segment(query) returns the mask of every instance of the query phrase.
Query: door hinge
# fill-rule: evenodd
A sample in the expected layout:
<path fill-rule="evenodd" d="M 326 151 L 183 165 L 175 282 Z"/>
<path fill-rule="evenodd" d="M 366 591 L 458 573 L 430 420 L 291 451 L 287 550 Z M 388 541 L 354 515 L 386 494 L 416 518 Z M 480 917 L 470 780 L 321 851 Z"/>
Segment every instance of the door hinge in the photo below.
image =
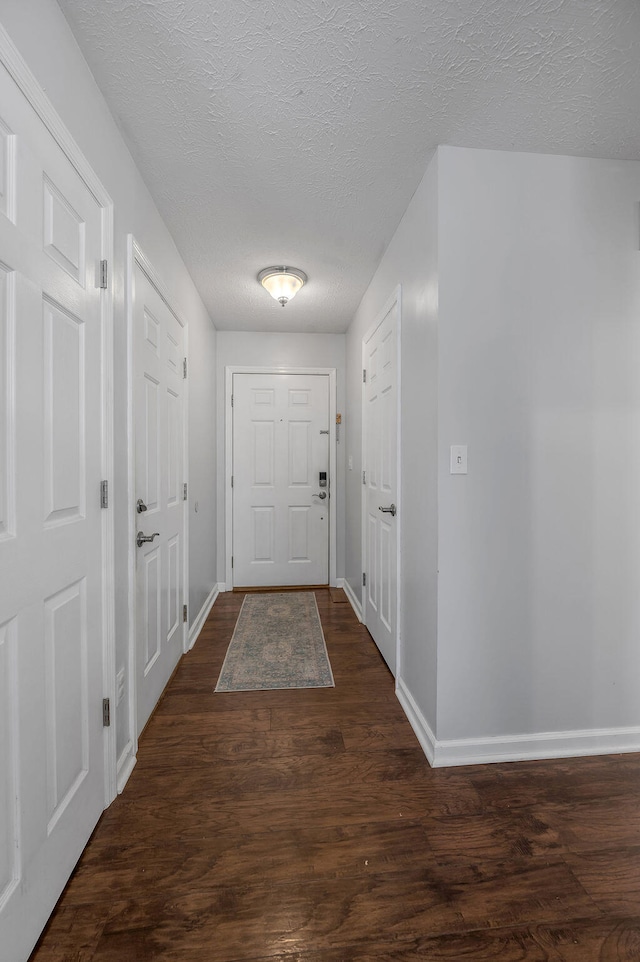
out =
<path fill-rule="evenodd" d="M 232 409 L 234 405 L 234 396 L 235 395 L 231 394 L 231 405 Z"/>
<path fill-rule="evenodd" d="M 365 485 L 366 485 L 366 471 L 363 470 L 362 475 L 362 484 Z"/>
<path fill-rule="evenodd" d="M 231 560 L 231 566 L 233 569 L 234 565 L 234 558 L 232 555 Z"/>
<path fill-rule="evenodd" d="M 188 619 L 188 608 L 187 604 L 183 604 L 183 622 L 187 623 Z"/>
<path fill-rule="evenodd" d="M 106 290 L 108 287 L 108 263 L 106 259 L 100 261 L 100 269 L 99 273 L 100 281 L 99 287 Z"/>
<path fill-rule="evenodd" d="M 109 506 L 108 487 L 108 480 L 103 480 L 101 483 L 101 508 L 106 510 Z"/>
<path fill-rule="evenodd" d="M 102 704 L 103 727 L 110 727 L 111 722 L 110 715 L 110 698 L 104 698 Z"/>
<path fill-rule="evenodd" d="M 363 383 L 366 383 L 367 378 L 366 375 L 366 369 L 363 369 L 362 375 L 362 379 Z"/>
<path fill-rule="evenodd" d="M 232 474 L 231 479 L 231 488 L 235 487 L 234 486 L 234 477 Z"/>
<path fill-rule="evenodd" d="M 186 501 L 188 500 L 188 484 L 185 482 L 183 485 L 183 500 Z"/>
<path fill-rule="evenodd" d="M 187 357 L 183 358 L 183 379 L 187 378 Z"/>
<path fill-rule="evenodd" d="M 366 586 L 366 573 L 363 573 L 362 578 L 362 585 L 365 586 Z"/>

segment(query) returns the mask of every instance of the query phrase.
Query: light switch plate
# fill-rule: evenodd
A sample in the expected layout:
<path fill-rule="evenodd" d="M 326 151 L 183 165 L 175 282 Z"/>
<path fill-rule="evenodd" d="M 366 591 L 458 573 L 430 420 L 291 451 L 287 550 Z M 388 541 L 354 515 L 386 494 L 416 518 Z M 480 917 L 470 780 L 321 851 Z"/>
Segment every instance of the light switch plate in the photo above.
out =
<path fill-rule="evenodd" d="M 451 445 L 450 452 L 450 474 L 467 474 L 467 445 Z"/>

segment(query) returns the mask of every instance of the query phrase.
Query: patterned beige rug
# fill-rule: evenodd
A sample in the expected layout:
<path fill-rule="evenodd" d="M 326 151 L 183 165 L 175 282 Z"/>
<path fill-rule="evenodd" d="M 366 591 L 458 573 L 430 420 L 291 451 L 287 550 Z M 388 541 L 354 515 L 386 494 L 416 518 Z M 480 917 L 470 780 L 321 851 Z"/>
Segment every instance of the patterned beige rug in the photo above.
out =
<path fill-rule="evenodd" d="M 247 593 L 244 600 L 215 690 L 216 692 L 335 687 L 314 593 L 310 592 Z"/>

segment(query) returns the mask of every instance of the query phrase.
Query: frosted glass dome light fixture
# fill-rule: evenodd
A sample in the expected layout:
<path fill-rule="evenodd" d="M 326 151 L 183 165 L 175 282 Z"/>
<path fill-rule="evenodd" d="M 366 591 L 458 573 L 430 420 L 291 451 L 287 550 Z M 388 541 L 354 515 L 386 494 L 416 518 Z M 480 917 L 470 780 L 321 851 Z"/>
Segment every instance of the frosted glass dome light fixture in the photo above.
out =
<path fill-rule="evenodd" d="M 307 275 L 300 270 L 288 267 L 269 267 L 260 272 L 257 279 L 273 298 L 279 302 L 283 308 L 291 300 L 307 281 Z"/>

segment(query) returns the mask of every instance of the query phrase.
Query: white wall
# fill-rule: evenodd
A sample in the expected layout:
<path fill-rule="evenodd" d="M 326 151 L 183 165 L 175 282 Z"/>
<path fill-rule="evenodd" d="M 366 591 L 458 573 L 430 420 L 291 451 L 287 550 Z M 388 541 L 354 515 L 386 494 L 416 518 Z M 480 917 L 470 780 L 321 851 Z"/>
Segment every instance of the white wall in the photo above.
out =
<path fill-rule="evenodd" d="M 301 367 L 336 368 L 337 413 L 343 413 L 345 409 L 345 335 L 327 334 L 297 334 L 234 332 L 219 331 L 217 335 L 217 444 L 219 504 L 218 521 L 218 551 L 217 562 L 221 581 L 224 576 L 226 559 L 224 515 L 225 471 L 225 367 L 232 365 L 284 368 Z M 345 427 L 343 418 L 343 425 L 339 428 L 336 455 L 337 492 L 335 500 L 337 515 L 336 577 L 343 578 L 345 543 L 345 502 L 344 493 L 345 449 Z"/>
<path fill-rule="evenodd" d="M 178 311 L 189 322 L 189 346 L 192 363 L 189 390 L 191 395 L 190 416 L 191 452 L 190 464 L 191 508 L 196 498 L 201 502 L 196 525 L 191 514 L 190 537 L 191 613 L 193 617 L 216 580 L 215 565 L 216 518 L 215 439 L 215 384 L 215 330 L 189 275 L 127 149 L 60 10 L 54 0 L 2 0 L 0 20 L 113 199 L 115 210 L 115 263 L 111 265 L 115 299 L 115 472 L 114 499 L 116 526 L 116 636 L 118 669 L 126 666 L 128 589 L 127 578 L 127 464 L 125 274 L 127 234 L 132 233 L 163 280 Z M 125 697 L 117 711 L 118 754 L 125 743 L 128 730 Z"/>
<path fill-rule="evenodd" d="M 416 702 L 413 723 L 437 763 L 640 749 L 640 221 L 640 163 L 444 148 L 438 150 L 385 255 L 347 335 L 348 454 L 354 458 L 354 473 L 347 472 L 347 575 L 354 591 L 359 591 L 360 559 L 359 485 L 360 349 L 362 335 L 396 283 L 403 284 L 402 491 L 402 683 Z M 454 443 L 468 444 L 468 475 L 449 474 L 449 448 Z"/>
<path fill-rule="evenodd" d="M 443 148 L 439 152 L 439 277 L 440 281 L 439 504 L 438 736 L 439 740 L 640 725 L 640 271 L 639 234 L 640 163 Z M 469 444 L 469 475 L 448 475 L 448 446 L 457 442 Z"/>
<path fill-rule="evenodd" d="M 401 630 L 400 674 L 432 728 L 436 721 L 437 526 L 437 321 L 438 308 L 437 215 L 437 159 L 435 155 L 370 283 L 347 334 L 347 459 L 351 458 L 352 470 L 347 470 L 346 496 L 347 506 L 346 577 L 355 596 L 361 599 L 361 498 L 362 340 L 399 283 L 401 287 L 401 432 L 402 436 L 401 495 L 399 516 L 402 555 Z"/>

